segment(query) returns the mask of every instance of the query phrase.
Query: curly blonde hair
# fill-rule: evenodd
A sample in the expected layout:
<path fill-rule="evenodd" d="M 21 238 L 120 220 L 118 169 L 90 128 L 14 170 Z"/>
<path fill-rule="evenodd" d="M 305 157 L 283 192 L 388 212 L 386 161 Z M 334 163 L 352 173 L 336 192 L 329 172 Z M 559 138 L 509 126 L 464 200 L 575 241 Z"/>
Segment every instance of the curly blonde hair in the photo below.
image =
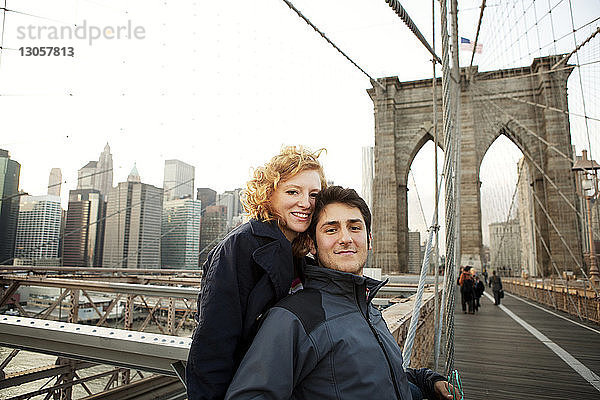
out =
<path fill-rule="evenodd" d="M 246 187 L 242 193 L 242 201 L 244 209 L 251 218 L 263 221 L 268 221 L 277 219 L 271 208 L 270 200 L 279 183 L 288 179 L 303 171 L 309 170 L 313 170 L 317 171 L 320 177 L 322 190 L 327 184 L 324 174 L 323 168 L 317 159 L 325 149 L 320 149 L 314 152 L 302 146 L 284 146 L 279 154 L 275 156 L 267 163 L 263 166 L 254 169 L 252 178 L 247 182 Z"/>

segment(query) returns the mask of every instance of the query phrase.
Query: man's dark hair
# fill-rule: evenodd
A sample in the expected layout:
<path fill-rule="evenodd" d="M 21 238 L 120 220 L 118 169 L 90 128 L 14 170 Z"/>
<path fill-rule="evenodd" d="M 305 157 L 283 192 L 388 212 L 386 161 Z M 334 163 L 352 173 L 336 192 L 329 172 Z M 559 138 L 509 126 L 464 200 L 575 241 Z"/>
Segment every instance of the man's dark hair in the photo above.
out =
<path fill-rule="evenodd" d="M 320 191 L 315 201 L 315 207 L 308 233 L 312 240 L 316 243 L 316 227 L 321 214 L 327 205 L 337 203 L 346 205 L 350 207 L 358 208 L 364 220 L 367 233 L 367 244 L 370 244 L 371 222 L 371 214 L 368 206 L 364 200 L 360 197 L 354 189 L 346 188 L 339 186 L 330 186 Z"/>

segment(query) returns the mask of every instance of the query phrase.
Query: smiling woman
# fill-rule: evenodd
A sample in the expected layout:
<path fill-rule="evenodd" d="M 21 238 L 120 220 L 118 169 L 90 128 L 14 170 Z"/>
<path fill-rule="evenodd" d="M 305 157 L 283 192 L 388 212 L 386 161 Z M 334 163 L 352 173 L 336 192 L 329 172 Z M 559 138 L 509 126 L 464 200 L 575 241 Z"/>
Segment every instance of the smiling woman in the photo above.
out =
<path fill-rule="evenodd" d="M 297 237 L 299 233 L 306 231 L 310 223 L 311 211 L 314 207 L 315 199 L 321 188 L 322 184 L 320 180 L 320 176 L 317 170 L 307 170 L 301 172 L 279 184 L 273 193 L 271 200 L 271 208 L 273 212 L 277 217 L 278 225 L 288 240 L 292 241 Z"/>
<path fill-rule="evenodd" d="M 289 292 L 303 276 L 304 264 L 303 254 L 293 252 L 292 243 L 303 239 L 298 236 L 308 230 L 315 205 L 315 197 L 326 184 L 322 167 L 317 159 L 322 151 L 313 152 L 301 147 L 286 147 L 266 164 L 256 169 L 243 194 L 244 209 L 250 216 L 250 221 L 233 230 L 209 255 L 203 267 L 203 278 L 201 291 L 198 300 L 198 326 L 194 333 L 186 373 L 188 399 L 222 399 L 232 378 L 255 335 L 266 311 Z"/>

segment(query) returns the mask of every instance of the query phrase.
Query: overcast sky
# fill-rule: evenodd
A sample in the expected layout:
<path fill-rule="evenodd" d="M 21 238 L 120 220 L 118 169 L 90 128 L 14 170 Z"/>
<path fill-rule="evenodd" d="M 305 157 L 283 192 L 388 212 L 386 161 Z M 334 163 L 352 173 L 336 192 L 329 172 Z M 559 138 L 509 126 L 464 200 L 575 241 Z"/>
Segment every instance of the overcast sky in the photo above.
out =
<path fill-rule="evenodd" d="M 7 149 L 22 166 L 20 188 L 34 195 L 45 193 L 51 167 L 61 168 L 63 175 L 63 202 L 66 208 L 67 191 L 76 187 L 77 169 L 98 157 L 107 141 L 112 148 L 115 183 L 125 180 L 135 161 L 143 182 L 162 187 L 164 159 L 179 159 L 196 166 L 196 187 L 211 187 L 220 192 L 244 185 L 251 167 L 264 163 L 285 144 L 299 144 L 329 150 L 324 158 L 326 174 L 334 183 L 361 189 L 361 147 L 374 144 L 373 104 L 365 91 L 371 86 L 368 79 L 332 48 L 280 0 L 252 1 L 20 0 L 7 5 L 18 12 L 6 13 L 0 72 L 1 148 Z M 398 76 L 401 81 L 431 78 L 430 55 L 384 1 L 294 0 L 294 4 L 373 77 Z M 508 140 L 500 140 L 486 157 L 482 171 L 482 185 L 484 225 L 505 215 L 516 180 L 516 161 L 521 155 Z M 498 21 L 512 18 L 510 8 L 490 3 L 482 32 L 483 54 L 474 59 L 484 69 L 530 64 L 533 54 L 528 56 L 525 44 L 502 54 Z M 425 227 L 415 194 L 419 191 L 428 225 L 432 214 L 433 145 L 427 144 L 412 165 L 418 190 L 410 191 L 410 227 L 424 231 Z M 402 3 L 425 36 L 431 41 L 431 2 L 407 1 Z M 462 36 L 474 39 L 480 1 L 460 1 L 459 21 Z M 143 33 L 139 39 L 98 39 L 89 44 L 91 28 L 129 26 Z M 25 57 L 16 50 L 22 46 L 73 46 L 75 56 Z M 600 15 L 599 1 L 575 0 L 575 27 Z M 88 39 L 51 39 L 50 27 L 87 28 Z M 552 26 L 572 27 L 563 6 L 570 2 L 559 2 Z M 597 94 L 588 97 L 588 114 L 598 116 Z M 590 57 L 598 59 L 598 39 L 590 44 Z M 585 144 L 582 132 L 572 134 L 575 142 Z M 597 86 L 597 69 L 592 69 L 590 83 Z M 569 52 L 572 41 L 555 50 Z M 551 28 L 542 28 L 542 35 L 547 38 Z M 461 63 L 468 64 L 469 55 L 462 55 Z M 34 36 L 26 29 L 32 25 Z"/>

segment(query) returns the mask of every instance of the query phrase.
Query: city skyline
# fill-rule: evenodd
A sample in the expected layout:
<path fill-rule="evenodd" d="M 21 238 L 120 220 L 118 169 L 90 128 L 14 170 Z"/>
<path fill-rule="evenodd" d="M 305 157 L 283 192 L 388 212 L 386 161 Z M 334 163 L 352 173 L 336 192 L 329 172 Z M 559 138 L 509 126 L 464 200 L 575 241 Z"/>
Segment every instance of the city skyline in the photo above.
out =
<path fill-rule="evenodd" d="M 63 170 L 63 193 L 76 188 L 77 172 L 88 160 L 97 160 L 99 150 L 109 141 L 114 155 L 114 182 L 123 182 L 135 162 L 149 184 L 162 187 L 164 160 L 179 159 L 196 167 L 196 187 L 211 187 L 220 193 L 245 185 L 252 168 L 262 164 L 279 151 L 281 146 L 303 144 L 313 148 L 328 148 L 323 160 L 326 176 L 337 184 L 361 190 L 361 147 L 374 145 L 373 104 L 366 92 L 372 83 L 282 3 L 239 4 L 236 8 L 224 3 L 158 3 L 150 5 L 139 0 L 99 4 L 69 0 L 54 5 L 41 0 L 31 0 L 19 6 L 23 12 L 53 19 L 57 25 L 75 25 L 83 19 L 98 26 L 132 23 L 146 28 L 145 40 L 98 40 L 92 45 L 73 40 L 76 57 L 21 57 L 6 51 L 2 53 L 0 99 L 7 134 L 0 145 L 23 165 L 20 188 L 32 194 L 44 194 L 51 167 Z M 386 3 L 374 4 L 350 0 L 341 11 L 338 3 L 297 0 L 294 4 L 373 77 L 398 76 L 401 81 L 431 78 L 430 56 Z M 474 63 L 480 71 L 528 65 L 533 57 L 551 52 L 568 54 L 572 49 L 572 36 L 565 36 L 566 22 L 552 48 L 538 43 L 534 29 L 520 47 L 498 42 L 490 25 L 484 24 L 480 39 L 484 52 L 475 55 Z M 516 160 L 521 154 L 513 143 L 506 144 L 487 156 L 482 171 L 482 205 L 492 204 L 483 225 L 504 218 L 516 179 Z M 416 197 L 409 199 L 410 227 L 425 234 L 433 210 L 432 145 L 418 153 L 412 170 L 428 221 L 424 224 Z M 480 1 L 461 2 L 458 19 L 462 37 L 475 38 Z M 415 2 L 404 6 L 426 38 L 431 39 L 431 4 Z M 17 27 L 39 22 L 24 14 L 7 13 L 4 46 L 18 49 Z M 574 9 L 575 26 L 580 26 L 600 11 L 598 2 L 577 0 Z M 582 119 L 571 118 L 573 141 L 580 151 L 588 145 Z M 569 96 L 573 113 L 582 112 L 577 77 L 573 72 Z M 592 133 L 591 150 L 600 148 L 597 122 L 589 121 Z M 593 61 L 593 46 L 581 49 L 581 63 Z M 551 11 L 553 16 L 567 20 L 564 2 Z M 548 40 L 554 34 L 546 25 L 536 33 Z M 193 38 L 184 52 L 179 45 L 182 37 Z M 470 54 L 461 51 L 461 67 L 469 64 Z M 593 93 L 587 93 L 590 111 L 595 106 Z M 399 41 L 403 44 L 399 51 L 387 50 Z M 47 75 L 36 73 L 42 67 Z M 510 171 L 502 177 L 497 171 Z M 590 150 L 590 158 L 599 158 Z M 488 50 L 498 45 L 495 53 Z"/>

